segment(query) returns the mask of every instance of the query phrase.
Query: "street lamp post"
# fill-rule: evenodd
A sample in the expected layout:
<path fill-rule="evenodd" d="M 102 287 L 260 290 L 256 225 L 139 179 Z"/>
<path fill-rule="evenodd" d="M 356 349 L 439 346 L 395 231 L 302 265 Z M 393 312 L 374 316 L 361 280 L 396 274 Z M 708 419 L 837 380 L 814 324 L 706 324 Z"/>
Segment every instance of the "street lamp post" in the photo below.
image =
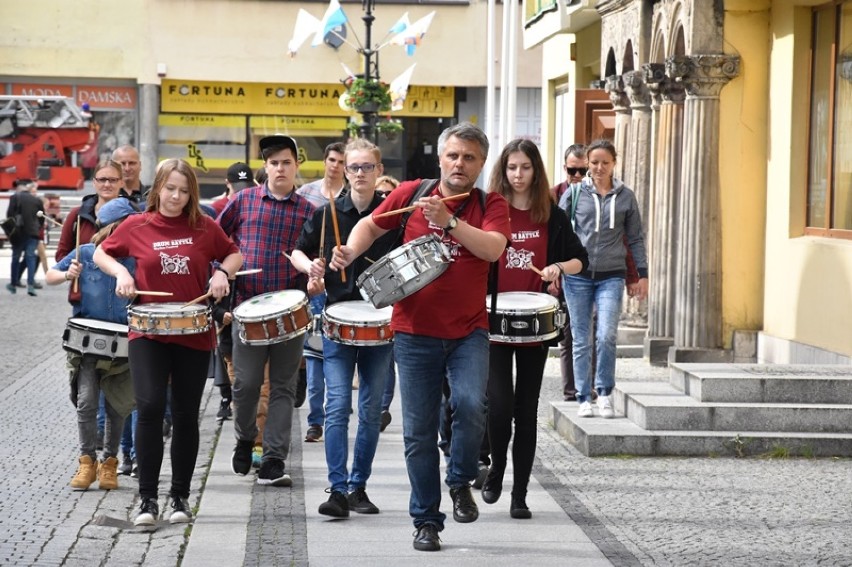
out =
<path fill-rule="evenodd" d="M 362 18 L 365 25 L 365 41 L 363 49 L 364 61 L 364 79 L 369 83 L 373 78 L 373 53 L 371 31 L 372 25 L 375 19 L 373 12 L 375 5 L 375 0 L 362 0 L 362 6 L 365 12 Z M 361 137 L 377 143 L 377 134 L 376 130 L 377 112 L 369 109 L 362 109 L 358 111 L 362 114 L 363 122 L 359 129 Z M 378 63 L 376 60 L 375 67 L 375 80 L 379 81 Z"/>

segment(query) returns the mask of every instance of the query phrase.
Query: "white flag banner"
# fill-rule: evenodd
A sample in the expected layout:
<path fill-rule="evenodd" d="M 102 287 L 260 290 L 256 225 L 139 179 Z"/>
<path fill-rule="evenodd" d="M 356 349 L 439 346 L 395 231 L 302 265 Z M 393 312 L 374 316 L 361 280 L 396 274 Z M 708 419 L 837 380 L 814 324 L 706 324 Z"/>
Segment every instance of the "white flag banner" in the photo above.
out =
<path fill-rule="evenodd" d="M 299 9 L 293 35 L 288 45 L 288 52 L 291 57 L 294 57 L 301 46 L 307 39 L 315 34 L 319 28 L 321 21 L 303 9 Z"/>
<path fill-rule="evenodd" d="M 322 44 L 325 37 L 331 30 L 341 25 L 345 24 L 348 20 L 340 5 L 339 0 L 331 0 L 312 41 L 312 46 L 316 46 Z"/>
<path fill-rule="evenodd" d="M 416 62 L 390 83 L 389 90 L 392 101 L 391 111 L 397 111 L 403 109 L 408 89 Z"/>

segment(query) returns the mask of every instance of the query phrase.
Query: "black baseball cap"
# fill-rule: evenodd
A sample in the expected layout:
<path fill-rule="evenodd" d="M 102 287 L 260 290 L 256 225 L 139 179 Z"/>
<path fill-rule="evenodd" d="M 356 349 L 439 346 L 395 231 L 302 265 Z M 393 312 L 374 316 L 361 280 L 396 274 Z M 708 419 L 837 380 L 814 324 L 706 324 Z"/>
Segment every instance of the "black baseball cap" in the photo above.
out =
<path fill-rule="evenodd" d="M 231 165 L 228 169 L 226 175 L 227 182 L 230 182 L 235 191 L 238 191 L 247 187 L 254 186 L 255 182 L 253 177 L 253 173 L 250 167 L 246 164 L 242 162 L 238 162 Z"/>
<path fill-rule="evenodd" d="M 294 157 L 298 158 L 298 148 L 295 139 L 289 136 L 281 134 L 277 134 L 261 138 L 259 142 L 261 156 L 264 160 L 273 150 L 278 151 L 289 148 L 292 152 Z"/>

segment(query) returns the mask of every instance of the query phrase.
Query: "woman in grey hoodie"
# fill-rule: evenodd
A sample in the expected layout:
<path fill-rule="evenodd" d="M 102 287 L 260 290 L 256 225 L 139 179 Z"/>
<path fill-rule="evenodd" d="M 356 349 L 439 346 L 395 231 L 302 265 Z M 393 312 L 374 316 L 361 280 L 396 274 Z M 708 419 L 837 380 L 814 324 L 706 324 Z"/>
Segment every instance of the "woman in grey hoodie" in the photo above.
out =
<path fill-rule="evenodd" d="M 590 381 L 592 345 L 591 324 L 595 311 L 597 311 L 595 388 L 598 394 L 597 404 L 600 416 L 606 418 L 614 417 L 611 394 L 615 380 L 616 339 L 626 275 L 626 250 L 624 244 L 625 236 L 641 279 L 630 291 L 642 300 L 647 294 L 647 262 L 641 217 L 635 193 L 612 175 L 617 157 L 613 144 L 607 140 L 597 140 L 587 147 L 589 167 L 588 176 L 564 192 L 559 204 L 567 212 L 582 243 L 588 252 L 590 266 L 579 274 L 563 276 L 563 285 L 570 316 L 573 339 L 573 358 L 579 417 L 593 417 L 593 411 L 590 399 L 591 387 Z"/>

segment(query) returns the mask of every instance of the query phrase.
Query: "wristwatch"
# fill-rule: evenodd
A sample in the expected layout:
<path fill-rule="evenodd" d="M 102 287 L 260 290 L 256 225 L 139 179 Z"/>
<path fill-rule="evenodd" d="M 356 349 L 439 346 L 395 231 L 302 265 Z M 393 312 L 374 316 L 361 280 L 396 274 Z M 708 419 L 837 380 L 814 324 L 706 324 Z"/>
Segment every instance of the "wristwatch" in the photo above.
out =
<path fill-rule="evenodd" d="M 449 232 L 456 228 L 458 224 L 458 219 L 454 216 L 452 216 L 449 220 L 447 225 L 442 229 L 446 232 Z"/>

